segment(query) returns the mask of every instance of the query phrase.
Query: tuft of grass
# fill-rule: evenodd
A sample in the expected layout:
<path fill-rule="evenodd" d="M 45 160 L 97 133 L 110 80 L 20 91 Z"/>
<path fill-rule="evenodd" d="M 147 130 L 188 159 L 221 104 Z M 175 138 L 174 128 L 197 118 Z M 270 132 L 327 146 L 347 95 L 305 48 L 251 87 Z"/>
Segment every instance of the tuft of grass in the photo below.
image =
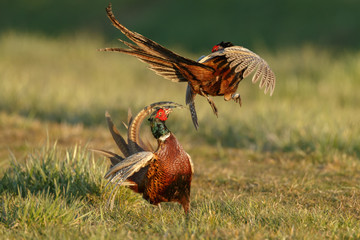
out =
<path fill-rule="evenodd" d="M 85 202 L 74 198 L 68 201 L 66 201 L 59 195 L 50 194 L 49 191 L 41 192 L 34 194 L 29 190 L 26 195 L 26 197 L 21 197 L 21 193 L 15 196 L 8 194 L 3 194 L 1 198 L 3 210 L 1 212 L 1 222 L 4 227 L 11 229 L 15 228 L 24 230 L 29 229 L 37 229 L 47 227 L 56 227 L 61 226 L 65 227 L 69 226 L 78 225 L 79 221 L 91 213 L 85 211 Z"/>
<path fill-rule="evenodd" d="M 2 230 L 7 229 L 21 229 L 22 231 L 32 229 L 38 229 L 57 226 L 67 227 L 77 225 L 81 219 L 87 216 L 92 212 L 86 207 L 100 194 L 99 189 L 102 183 L 100 175 L 93 174 L 101 169 L 95 161 L 90 161 L 90 155 L 80 148 L 76 147 L 68 151 L 62 156 L 57 149 L 56 144 L 52 147 L 48 146 L 35 153 L 29 154 L 25 164 L 19 164 L 16 160 L 12 158 L 11 167 L 6 170 L 0 181 L 0 198 L 1 206 L 0 215 Z"/>
<path fill-rule="evenodd" d="M 61 192 L 70 199 L 76 197 L 85 197 L 89 194 L 99 194 L 99 186 L 101 183 L 101 178 L 90 172 L 88 168 L 92 167 L 94 172 L 98 167 L 93 160 L 91 163 L 89 154 L 77 147 L 66 151 L 65 156 L 60 156 L 55 144 L 53 147 L 48 146 L 41 149 L 41 151 L 30 154 L 24 164 L 18 163 L 14 158 L 11 162 L 11 166 L 4 174 L 1 181 L 0 192 L 15 193 L 25 197 L 30 193 L 34 194 L 41 193 L 45 191 L 49 194 L 58 196 Z M 64 159 L 61 161 L 56 159 Z"/>

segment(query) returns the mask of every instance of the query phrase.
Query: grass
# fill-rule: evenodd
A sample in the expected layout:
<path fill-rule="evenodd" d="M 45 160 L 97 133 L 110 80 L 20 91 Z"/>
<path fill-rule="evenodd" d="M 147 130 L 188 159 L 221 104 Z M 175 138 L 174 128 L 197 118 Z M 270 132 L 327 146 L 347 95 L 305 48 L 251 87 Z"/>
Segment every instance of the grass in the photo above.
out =
<path fill-rule="evenodd" d="M 359 103 L 360 52 L 333 52 L 308 46 L 269 52 L 264 49 L 252 49 L 267 60 L 277 75 L 277 86 L 273 97 L 266 96 L 246 79 L 238 87 L 244 101 L 241 109 L 234 103 L 215 98 L 220 114 L 218 120 L 212 113 L 205 99 L 198 97 L 196 101 L 200 123 L 199 131 L 194 131 L 188 112 L 184 110 L 172 113 L 167 125 L 176 135 L 195 163 L 195 173 L 192 184 L 191 213 L 187 219 L 177 203 L 164 203 L 161 210 L 149 204 L 139 196 L 124 188 L 117 195 L 116 208 L 110 212 L 106 207 L 106 196 L 103 192 L 106 181 L 102 178 L 107 168 L 107 161 L 87 150 L 93 147 L 115 151 L 115 146 L 106 128 L 104 113 L 108 109 L 118 126 L 126 117 L 127 108 L 131 107 L 134 112 L 155 101 L 168 100 L 184 103 L 185 85 L 165 81 L 145 68 L 143 64 L 131 58 L 117 54 L 97 52 L 97 48 L 112 45 L 97 38 L 82 35 L 56 39 L 8 32 L 0 37 L 0 112 L 0 233 L 3 238 L 63 238 L 108 239 L 112 238 L 187 239 L 227 239 L 231 238 L 250 239 L 360 239 L 359 177 L 360 173 L 360 120 Z M 198 57 L 182 53 L 194 59 Z"/>

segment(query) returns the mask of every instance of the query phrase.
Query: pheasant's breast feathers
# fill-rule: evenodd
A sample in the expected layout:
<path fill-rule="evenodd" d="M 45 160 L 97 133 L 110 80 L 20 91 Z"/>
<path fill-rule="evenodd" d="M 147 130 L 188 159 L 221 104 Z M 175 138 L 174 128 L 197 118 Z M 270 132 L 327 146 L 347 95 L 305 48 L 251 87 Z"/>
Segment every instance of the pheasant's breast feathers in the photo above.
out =
<path fill-rule="evenodd" d="M 154 154 L 156 159 L 162 159 L 160 164 L 163 169 L 168 173 L 174 175 L 188 174 L 192 174 L 193 171 L 192 166 L 191 159 L 180 144 L 174 135 L 171 133 L 162 143 L 161 141 L 157 150 Z"/>
<path fill-rule="evenodd" d="M 159 147 L 154 154 L 155 158 L 154 162 L 149 167 L 146 178 L 146 190 L 144 193 L 144 198 L 150 201 L 151 203 L 156 204 L 160 202 L 177 201 L 186 206 L 188 205 L 190 193 L 190 188 L 193 170 L 191 159 L 178 142 L 174 135 L 170 132 L 170 136 L 163 141 L 160 142 Z"/>

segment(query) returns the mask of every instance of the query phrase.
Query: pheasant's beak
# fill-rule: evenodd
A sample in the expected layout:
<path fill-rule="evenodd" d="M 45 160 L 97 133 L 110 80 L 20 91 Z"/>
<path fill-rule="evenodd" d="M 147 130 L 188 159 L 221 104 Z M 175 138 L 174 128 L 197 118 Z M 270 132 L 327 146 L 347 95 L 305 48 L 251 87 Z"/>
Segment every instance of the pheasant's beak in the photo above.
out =
<path fill-rule="evenodd" d="M 170 108 L 166 109 L 164 109 L 166 115 L 169 115 L 172 111 L 172 109 Z"/>

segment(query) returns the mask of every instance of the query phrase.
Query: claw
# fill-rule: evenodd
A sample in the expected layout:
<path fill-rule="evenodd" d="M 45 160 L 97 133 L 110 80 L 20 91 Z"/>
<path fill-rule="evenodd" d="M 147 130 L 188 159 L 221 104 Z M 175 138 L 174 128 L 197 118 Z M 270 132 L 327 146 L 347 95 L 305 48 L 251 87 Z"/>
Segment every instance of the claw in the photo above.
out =
<path fill-rule="evenodd" d="M 239 93 L 235 93 L 232 95 L 232 98 L 237 104 L 238 102 L 241 108 L 242 103 L 240 94 Z"/>

